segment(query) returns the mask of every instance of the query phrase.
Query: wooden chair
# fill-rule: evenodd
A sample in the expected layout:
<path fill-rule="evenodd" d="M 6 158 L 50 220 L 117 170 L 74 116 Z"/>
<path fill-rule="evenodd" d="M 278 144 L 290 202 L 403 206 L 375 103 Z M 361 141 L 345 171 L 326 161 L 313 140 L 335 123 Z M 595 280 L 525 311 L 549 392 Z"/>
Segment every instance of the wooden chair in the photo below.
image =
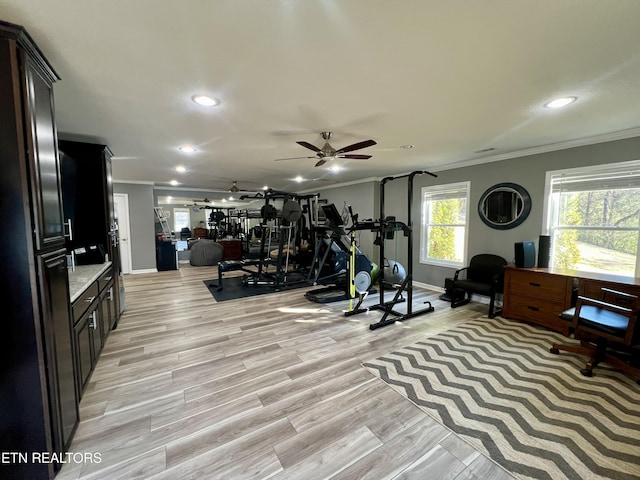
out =
<path fill-rule="evenodd" d="M 501 310 L 495 310 L 495 304 L 496 294 L 503 292 L 504 276 L 504 268 L 507 264 L 506 260 L 499 256 L 491 254 L 479 254 L 472 257 L 469 266 L 458 270 L 455 272 L 451 288 L 451 308 L 455 308 L 466 304 L 470 302 L 472 293 L 490 297 L 489 313 L 488 314 L 489 318 L 493 318 L 501 313 Z M 461 272 L 465 273 L 464 278 L 460 278 Z"/>
<path fill-rule="evenodd" d="M 550 349 L 551 353 L 558 354 L 560 350 L 589 356 L 585 368 L 580 371 L 584 376 L 592 376 L 594 367 L 601 362 L 605 362 L 616 368 L 637 378 L 640 385 L 640 364 L 633 364 L 640 356 L 640 350 L 636 349 L 640 336 L 636 332 L 636 326 L 640 309 L 640 298 L 635 295 L 606 288 L 602 288 L 602 299 L 593 299 L 580 295 L 577 299 L 576 306 L 560 315 L 565 318 L 572 314 L 572 327 L 574 334 L 574 338 L 580 340 L 580 345 L 571 345 L 554 343 Z"/>

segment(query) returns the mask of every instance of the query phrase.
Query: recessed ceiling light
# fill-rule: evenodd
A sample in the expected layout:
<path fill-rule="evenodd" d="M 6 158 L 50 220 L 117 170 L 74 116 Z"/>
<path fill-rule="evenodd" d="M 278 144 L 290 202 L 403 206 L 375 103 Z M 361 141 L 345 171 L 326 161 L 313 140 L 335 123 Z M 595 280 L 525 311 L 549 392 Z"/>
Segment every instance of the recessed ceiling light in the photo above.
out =
<path fill-rule="evenodd" d="M 226 202 L 226 199 L 224 198 L 220 201 L 225 202 Z"/>
<path fill-rule="evenodd" d="M 342 170 L 342 167 L 337 165 L 329 167 L 331 168 L 328 169 L 333 172 L 338 172 Z"/>
<path fill-rule="evenodd" d="M 177 172 L 182 173 L 186 172 L 186 168 L 183 166 L 177 166 L 175 169 Z"/>
<path fill-rule="evenodd" d="M 572 96 L 568 97 L 563 97 L 555 99 L 549 102 L 544 105 L 545 108 L 560 108 L 570 104 L 576 101 L 578 97 Z"/>
<path fill-rule="evenodd" d="M 196 152 L 196 151 L 195 147 L 188 145 L 184 145 L 177 148 L 184 153 L 191 153 Z"/>
<path fill-rule="evenodd" d="M 218 99 L 205 95 L 196 95 L 192 97 L 192 100 L 196 103 L 203 106 L 215 106 L 219 105 L 220 101 Z"/>
<path fill-rule="evenodd" d="M 294 182 L 295 181 L 299 183 L 304 181 L 304 178 L 301 176 L 297 176 L 294 178 Z"/>
<path fill-rule="evenodd" d="M 171 180 L 170 183 L 173 186 L 177 186 L 178 184 L 179 183 L 175 180 Z"/>
<path fill-rule="evenodd" d="M 232 196 L 228 197 L 228 199 L 229 201 L 233 201 L 235 199 L 233 198 L 235 197 Z"/>
<path fill-rule="evenodd" d="M 270 188 L 266 185 L 261 189 L 266 190 L 267 190 Z"/>

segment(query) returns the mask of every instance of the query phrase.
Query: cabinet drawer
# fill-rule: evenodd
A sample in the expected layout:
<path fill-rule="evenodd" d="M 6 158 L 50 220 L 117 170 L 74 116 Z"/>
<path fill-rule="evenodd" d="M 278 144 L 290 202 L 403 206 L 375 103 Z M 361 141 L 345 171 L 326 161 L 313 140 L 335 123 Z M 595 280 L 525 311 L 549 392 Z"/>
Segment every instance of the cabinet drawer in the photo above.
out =
<path fill-rule="evenodd" d="M 515 296 L 511 295 L 508 302 L 508 309 L 502 313 L 506 318 L 512 318 L 521 320 L 552 328 L 557 330 L 559 325 L 563 325 L 566 322 L 559 318 L 559 314 L 565 310 L 565 305 L 559 302 L 551 302 L 547 299 L 524 296 Z"/>
<path fill-rule="evenodd" d="M 545 273 L 527 272 L 510 272 L 508 290 L 515 293 L 520 293 L 527 296 L 544 298 L 548 301 L 556 301 L 564 303 L 567 290 L 567 282 L 572 280 L 563 276 L 543 274 Z"/>
<path fill-rule="evenodd" d="M 93 282 L 78 298 L 72 305 L 73 315 L 74 324 L 80 320 L 83 315 L 90 307 L 92 303 L 97 297 L 99 292 L 98 287 L 98 282 Z"/>
<path fill-rule="evenodd" d="M 109 284 L 113 279 L 113 268 L 109 268 L 99 277 L 98 282 L 98 287 L 100 292 L 102 292 Z"/>

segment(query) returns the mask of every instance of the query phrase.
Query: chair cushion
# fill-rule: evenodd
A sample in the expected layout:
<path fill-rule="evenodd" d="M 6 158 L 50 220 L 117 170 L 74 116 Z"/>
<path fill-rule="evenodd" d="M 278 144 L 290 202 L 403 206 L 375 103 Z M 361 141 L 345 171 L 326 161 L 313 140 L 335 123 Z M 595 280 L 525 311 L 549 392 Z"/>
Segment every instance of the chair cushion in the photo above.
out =
<path fill-rule="evenodd" d="M 614 312 L 589 305 L 584 305 L 580 311 L 580 324 L 589 328 L 598 329 L 611 334 L 624 337 L 628 326 L 629 318 Z"/>
<path fill-rule="evenodd" d="M 491 295 L 491 285 L 486 283 L 481 282 L 467 279 L 463 279 L 455 282 L 452 288 L 463 289 L 477 294 L 484 295 Z"/>

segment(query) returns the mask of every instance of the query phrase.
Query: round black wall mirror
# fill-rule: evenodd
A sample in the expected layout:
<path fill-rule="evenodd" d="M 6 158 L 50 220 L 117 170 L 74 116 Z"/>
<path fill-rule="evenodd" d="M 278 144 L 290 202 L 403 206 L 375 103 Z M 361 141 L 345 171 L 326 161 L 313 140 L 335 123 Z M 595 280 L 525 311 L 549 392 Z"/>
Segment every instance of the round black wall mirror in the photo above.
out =
<path fill-rule="evenodd" d="M 483 222 L 491 228 L 504 230 L 513 228 L 519 225 L 525 221 L 529 214 L 531 209 L 531 199 L 527 191 L 519 185 L 512 183 L 499 183 L 486 190 L 481 197 L 478 204 L 478 212 Z"/>

